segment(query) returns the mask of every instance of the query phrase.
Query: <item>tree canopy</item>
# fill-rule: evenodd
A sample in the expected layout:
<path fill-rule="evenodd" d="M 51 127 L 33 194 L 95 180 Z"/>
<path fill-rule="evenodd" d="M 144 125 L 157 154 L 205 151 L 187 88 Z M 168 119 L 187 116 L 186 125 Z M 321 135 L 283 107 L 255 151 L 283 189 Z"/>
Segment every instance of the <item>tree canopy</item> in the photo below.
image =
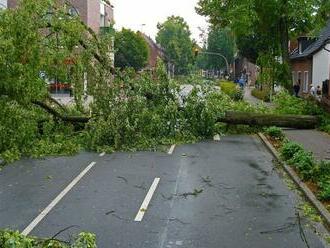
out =
<path fill-rule="evenodd" d="M 149 49 L 147 44 L 141 34 L 136 33 L 131 30 L 123 28 L 121 31 L 116 33 L 115 38 L 115 66 L 120 68 L 131 67 L 135 69 L 135 70 L 139 70 L 145 67 L 148 61 L 149 53 Z"/>
<path fill-rule="evenodd" d="M 29 0 L 21 0 L 17 9 L 10 9 L 0 12 L 0 72 L 0 95 L 9 97 L 14 100 L 25 103 L 46 98 L 48 94 L 46 79 L 51 81 L 60 78 L 74 87 L 76 100 L 80 102 L 83 91 L 84 73 L 88 73 L 90 94 L 97 94 L 104 84 L 108 84 L 112 72 L 111 65 L 111 60 L 108 55 L 110 50 L 110 39 L 107 35 L 99 36 L 82 22 L 79 16 L 74 16 L 69 13 L 70 3 L 65 0 L 63 5 L 54 0 L 45 1 Z"/>
<path fill-rule="evenodd" d="M 156 39 L 157 43 L 161 45 L 165 50 L 166 56 L 168 60 L 172 62 L 175 66 L 175 72 L 178 74 L 185 74 L 189 71 L 189 67 L 193 62 L 193 42 L 190 37 L 191 33 L 188 25 L 185 20 L 181 17 L 177 16 L 171 16 L 163 23 L 158 23 L 158 33 Z"/>
<path fill-rule="evenodd" d="M 232 33 L 229 28 L 222 28 L 218 26 L 212 26 L 209 31 L 208 37 L 205 45 L 202 51 L 208 52 L 219 53 L 225 56 L 230 64 L 233 60 L 235 51 L 235 41 Z M 205 69 L 219 69 L 227 66 L 224 60 L 218 56 L 201 54 L 197 60 L 198 65 Z"/>
<path fill-rule="evenodd" d="M 324 0 L 265 0 L 235 0 L 231 1 L 221 0 L 200 0 L 196 9 L 198 13 L 209 17 L 212 24 L 224 27 L 230 27 L 234 32 L 238 41 L 238 48 L 242 50 L 249 44 L 248 48 L 243 53 L 254 60 L 259 54 L 266 53 L 272 54 L 273 58 L 281 56 L 284 62 L 288 64 L 289 58 L 289 54 L 288 45 L 289 39 L 294 38 L 298 35 L 309 33 L 329 18 L 329 11 L 330 5 L 328 1 Z M 290 78 L 288 70 L 283 67 L 286 72 L 287 78 Z"/>

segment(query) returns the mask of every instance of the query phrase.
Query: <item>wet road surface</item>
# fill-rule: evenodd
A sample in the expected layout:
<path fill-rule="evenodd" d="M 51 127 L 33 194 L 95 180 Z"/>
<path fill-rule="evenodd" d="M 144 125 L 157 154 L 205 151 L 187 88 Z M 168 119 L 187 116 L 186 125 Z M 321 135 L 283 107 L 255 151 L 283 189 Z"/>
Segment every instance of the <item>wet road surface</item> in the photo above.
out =
<path fill-rule="evenodd" d="M 32 235 L 48 237 L 69 226 L 74 226 L 58 237 L 67 240 L 70 236 L 82 231 L 90 231 L 96 233 L 99 247 L 192 248 L 212 248 L 263 247 L 268 248 L 291 247 L 327 247 L 324 241 L 310 227 L 306 227 L 309 221 L 297 214 L 297 210 L 300 200 L 296 193 L 290 190 L 274 168 L 272 157 L 257 137 L 251 136 L 230 136 L 221 138 L 220 142 L 212 141 L 189 145 L 182 145 L 175 148 L 173 154 L 145 152 L 137 153 L 117 153 L 101 157 L 96 154 L 83 153 L 78 156 L 69 158 L 57 158 L 42 160 L 24 160 L 3 169 L 0 173 L 0 228 L 10 228 L 22 230 L 31 223 L 36 216 L 92 161 L 96 162 L 95 166 L 79 181 L 32 231 Z M 141 208 L 149 194 L 150 202 L 147 207 Z M 135 221 L 139 213 L 143 216 L 141 221 Z M 157 178 L 161 179 L 157 185 L 153 184 Z M 301 236 L 306 235 L 307 244 Z M 153 193 L 150 185 L 155 186 Z"/>

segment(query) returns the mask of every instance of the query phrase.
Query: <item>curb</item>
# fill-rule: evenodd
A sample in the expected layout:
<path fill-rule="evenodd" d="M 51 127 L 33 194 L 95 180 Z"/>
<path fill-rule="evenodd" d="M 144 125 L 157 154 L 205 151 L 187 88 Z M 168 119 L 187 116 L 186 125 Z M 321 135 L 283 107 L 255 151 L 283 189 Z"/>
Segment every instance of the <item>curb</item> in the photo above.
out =
<path fill-rule="evenodd" d="M 310 202 L 317 210 L 324 220 L 327 226 L 330 227 L 330 213 L 316 197 L 313 193 L 307 186 L 298 176 L 296 172 L 285 163 L 283 162 L 275 148 L 273 146 L 262 133 L 258 133 L 259 138 L 261 139 L 268 149 L 278 162 L 280 162 L 282 166 L 284 169 L 299 188 L 304 194 Z"/>

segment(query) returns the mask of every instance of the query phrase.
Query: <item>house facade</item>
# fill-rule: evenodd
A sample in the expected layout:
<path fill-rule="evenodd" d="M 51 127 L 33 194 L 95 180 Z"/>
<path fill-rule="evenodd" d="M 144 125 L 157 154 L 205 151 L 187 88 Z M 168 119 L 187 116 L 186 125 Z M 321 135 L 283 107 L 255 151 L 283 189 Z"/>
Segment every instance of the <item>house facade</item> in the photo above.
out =
<path fill-rule="evenodd" d="M 291 53 L 290 58 L 292 70 L 292 79 L 294 83 L 300 83 L 301 90 L 301 94 L 308 94 L 310 90 L 311 86 L 318 87 L 318 86 L 322 87 L 324 81 L 329 79 L 330 73 L 330 21 L 328 21 L 327 26 L 321 31 L 320 36 L 316 38 L 310 37 L 300 37 L 298 40 L 297 46 Z"/>
<path fill-rule="evenodd" d="M 93 29 L 97 34 L 101 28 L 111 26 L 114 22 L 114 8 L 109 1 L 97 0 L 67 0 L 73 5 L 68 10 L 70 14 L 75 15 L 79 15 L 86 25 Z M 8 0 L 8 8 L 14 8 L 17 6 L 18 0 Z"/>
<path fill-rule="evenodd" d="M 247 78 L 249 85 L 255 85 L 258 75 L 259 72 L 258 67 L 257 65 L 250 62 L 247 58 L 238 56 L 240 57 L 238 57 L 235 58 L 233 69 L 234 73 L 234 79 L 238 79 L 242 76 L 245 76 L 243 77 Z"/>
<path fill-rule="evenodd" d="M 143 37 L 147 44 L 149 49 L 149 55 L 147 69 L 153 69 L 157 66 L 157 62 L 158 58 L 165 60 L 165 53 L 163 48 L 159 45 L 150 37 L 143 33 L 139 32 L 142 37 Z"/>

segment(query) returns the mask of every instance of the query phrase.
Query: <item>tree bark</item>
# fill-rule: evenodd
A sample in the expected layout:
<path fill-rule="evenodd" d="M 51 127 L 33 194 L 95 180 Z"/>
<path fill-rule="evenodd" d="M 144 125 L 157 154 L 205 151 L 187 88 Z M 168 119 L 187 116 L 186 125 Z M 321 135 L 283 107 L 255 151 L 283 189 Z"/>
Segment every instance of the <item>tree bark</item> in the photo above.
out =
<path fill-rule="evenodd" d="M 84 123 L 82 124 L 88 123 L 91 118 L 89 117 L 71 116 L 62 115 L 54 109 L 49 106 L 45 103 L 40 101 L 33 101 L 32 103 L 42 108 L 50 114 L 54 116 L 56 118 L 64 122 L 68 122 L 73 124 L 78 123 Z"/>
<path fill-rule="evenodd" d="M 227 112 L 224 117 L 218 119 L 218 122 L 222 122 L 230 124 L 239 124 L 253 126 L 259 126 L 263 127 L 272 126 L 292 128 L 301 129 L 314 129 L 319 123 L 319 118 L 315 116 L 308 116 L 286 115 L 259 114 L 254 113 L 240 112 Z"/>

